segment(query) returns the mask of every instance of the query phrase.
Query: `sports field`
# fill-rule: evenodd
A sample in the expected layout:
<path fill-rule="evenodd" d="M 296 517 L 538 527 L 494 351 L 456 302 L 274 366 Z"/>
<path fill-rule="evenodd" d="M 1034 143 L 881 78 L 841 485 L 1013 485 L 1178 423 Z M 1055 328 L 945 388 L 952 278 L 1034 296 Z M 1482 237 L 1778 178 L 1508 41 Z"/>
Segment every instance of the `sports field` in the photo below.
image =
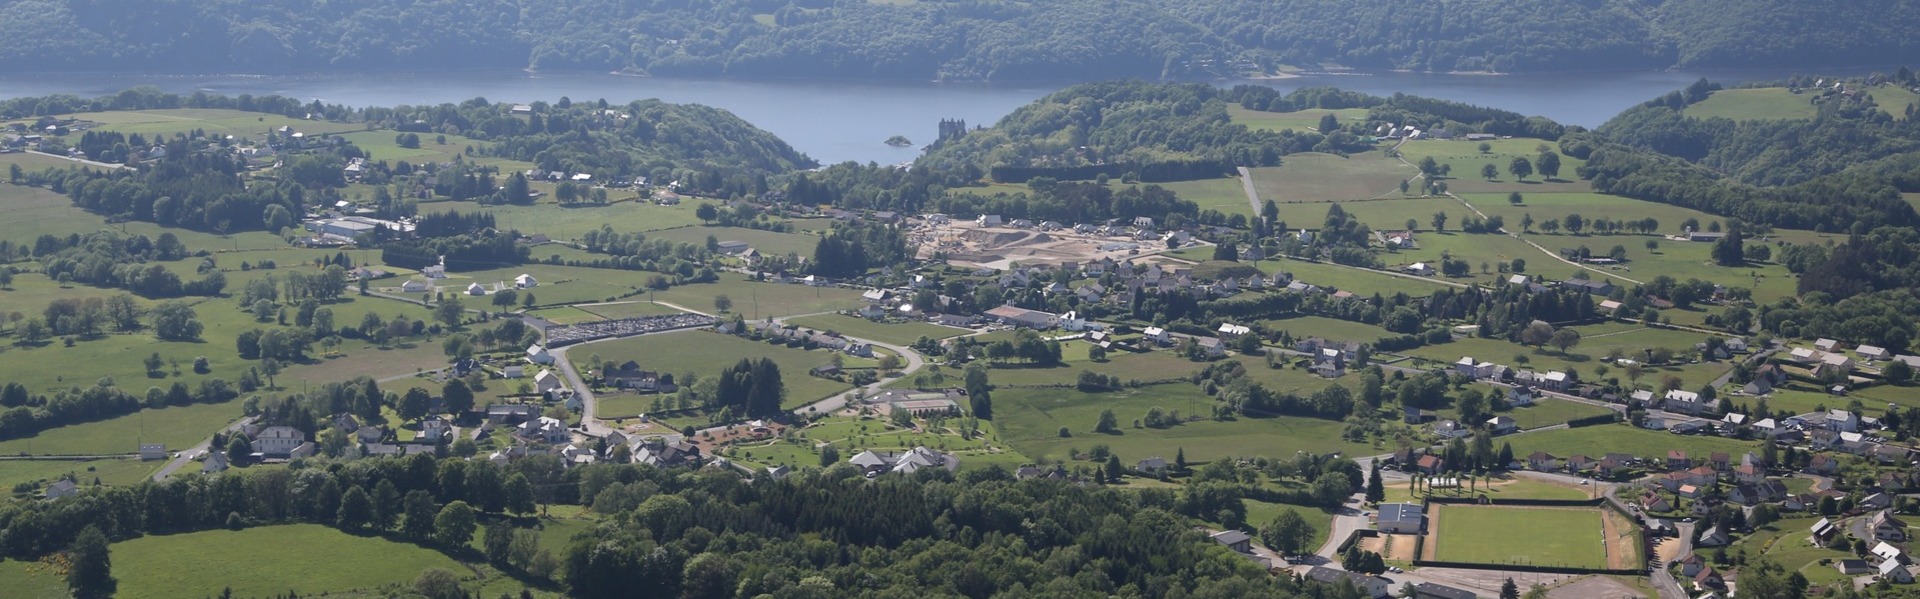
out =
<path fill-rule="evenodd" d="M 1509 564 L 1603 569 L 1609 567 L 1602 512 L 1599 508 L 1568 508 L 1431 504 L 1427 556 L 1438 561 L 1487 564 Z"/>

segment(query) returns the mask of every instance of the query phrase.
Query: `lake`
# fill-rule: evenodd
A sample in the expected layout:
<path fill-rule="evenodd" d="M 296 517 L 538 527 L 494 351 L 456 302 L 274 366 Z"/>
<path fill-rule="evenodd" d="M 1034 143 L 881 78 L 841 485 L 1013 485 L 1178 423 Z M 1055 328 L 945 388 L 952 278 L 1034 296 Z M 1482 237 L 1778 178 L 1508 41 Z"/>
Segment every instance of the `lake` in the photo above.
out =
<path fill-rule="evenodd" d="M 884 145 L 888 137 L 902 134 L 921 146 L 935 138 L 939 119 L 960 118 L 972 125 L 988 125 L 1014 109 L 1068 85 L 1063 83 L 946 84 L 901 82 L 767 81 L 647 78 L 593 73 L 529 73 L 518 71 L 290 75 L 0 74 L 0 97 L 36 96 L 60 93 L 97 97 L 144 84 L 175 93 L 270 94 L 355 106 L 444 103 L 484 97 L 492 101 L 528 102 L 566 97 L 576 101 L 605 99 L 616 104 L 649 97 L 677 103 L 697 103 L 723 108 L 775 134 L 822 163 L 853 161 L 889 164 L 912 160 L 918 150 Z M 1465 102 L 1551 118 L 1565 124 L 1596 127 L 1624 109 L 1689 84 L 1703 74 L 1670 72 L 1627 72 L 1485 76 L 1386 72 L 1365 74 L 1310 74 L 1288 79 L 1214 82 L 1221 85 L 1253 83 L 1285 90 L 1329 85 L 1383 96 L 1398 92 Z M 1783 77 L 1786 73 L 1713 73 L 1706 76 L 1725 83 Z"/>

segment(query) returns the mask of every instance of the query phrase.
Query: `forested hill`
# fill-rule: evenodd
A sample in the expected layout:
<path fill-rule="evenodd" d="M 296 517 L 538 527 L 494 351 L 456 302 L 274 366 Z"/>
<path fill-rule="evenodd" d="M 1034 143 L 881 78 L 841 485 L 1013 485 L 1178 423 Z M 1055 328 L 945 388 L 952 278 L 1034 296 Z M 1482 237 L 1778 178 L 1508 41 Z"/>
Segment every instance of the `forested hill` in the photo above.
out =
<path fill-rule="evenodd" d="M 142 0 L 0 0 L 0 68 L 19 70 L 159 70 L 173 72 L 297 72 L 380 69 L 499 68 L 624 70 L 657 75 L 965 80 L 1171 78 L 1244 74 L 1250 70 L 1335 63 L 1356 68 L 1438 71 L 1520 71 L 1627 68 L 1859 65 L 1885 62 L 1920 50 L 1920 3 L 1915 0 L 1441 0 L 1056 0 L 1037 2 L 966 0 L 578 0 L 560 5 L 532 0 Z"/>

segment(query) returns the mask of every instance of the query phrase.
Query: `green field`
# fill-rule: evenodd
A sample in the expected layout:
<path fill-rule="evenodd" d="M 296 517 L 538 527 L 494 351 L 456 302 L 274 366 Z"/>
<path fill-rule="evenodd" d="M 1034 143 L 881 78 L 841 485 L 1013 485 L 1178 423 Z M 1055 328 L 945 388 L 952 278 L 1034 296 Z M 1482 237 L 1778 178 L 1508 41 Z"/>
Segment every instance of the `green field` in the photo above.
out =
<path fill-rule="evenodd" d="M 103 455 L 136 453 L 141 443 L 164 443 L 170 451 L 185 449 L 205 439 L 218 429 L 241 416 L 241 400 L 218 404 L 200 404 L 146 410 L 109 419 L 48 429 L 32 436 L 0 442 L 0 454 L 61 455 Z"/>
<path fill-rule="evenodd" d="M 1268 320 L 1261 323 L 1269 329 L 1290 332 L 1294 338 L 1320 337 L 1331 340 L 1369 343 L 1394 334 L 1376 326 L 1360 323 L 1317 316 L 1302 316 L 1281 320 Z"/>
<path fill-rule="evenodd" d="M 790 319 L 789 323 L 801 327 L 823 331 L 835 332 L 857 338 L 873 340 L 896 345 L 908 345 L 923 337 L 935 339 L 943 339 L 971 332 L 966 330 L 923 322 L 880 323 L 857 317 L 838 314 L 829 314 Z"/>
<path fill-rule="evenodd" d="M 517 294 L 533 293 L 538 305 L 612 301 L 645 285 L 648 278 L 657 274 L 652 272 L 619 270 L 539 264 L 530 264 L 480 271 L 452 272 L 436 283 L 450 296 L 460 295 L 463 303 L 471 310 L 491 306 L 492 295 L 475 297 L 465 295 L 464 290 L 469 283 L 478 283 L 491 293 L 496 285 L 511 289 L 513 279 L 520 274 L 529 274 L 538 282 L 535 288 Z"/>
<path fill-rule="evenodd" d="M 1493 499 L 1584 500 L 1593 498 L 1589 491 L 1596 487 L 1588 486 L 1580 487 L 1544 482 L 1539 480 L 1509 475 L 1505 478 L 1490 479 L 1482 478 L 1476 479 L 1473 484 L 1453 489 L 1432 489 L 1422 486 L 1417 493 L 1409 488 L 1411 481 L 1396 482 L 1385 485 L 1385 502 L 1420 502 L 1430 495 L 1436 497 L 1477 497 L 1483 494 Z"/>
<path fill-rule="evenodd" d="M 561 306 L 552 308 L 543 308 L 526 312 L 527 315 L 538 317 L 559 324 L 575 324 L 607 320 L 600 315 L 572 306 Z"/>
<path fill-rule="evenodd" d="M 1448 227 L 1456 229 L 1472 212 L 1453 199 L 1442 197 L 1420 198 L 1400 198 L 1396 192 L 1390 199 L 1339 202 L 1340 207 L 1355 219 L 1378 231 L 1384 232 L 1402 230 L 1409 219 L 1415 220 L 1418 230 L 1431 230 L 1431 216 L 1438 212 L 1446 213 Z M 1289 229 L 1318 229 L 1322 227 L 1330 207 L 1328 203 L 1286 203 L 1277 205 L 1280 220 L 1285 222 Z M 1263 192 L 1263 200 L 1268 198 Z"/>
<path fill-rule="evenodd" d="M 817 287 L 748 281 L 741 275 L 730 273 L 720 273 L 718 282 L 676 286 L 664 291 L 639 296 L 634 299 L 666 302 L 699 312 L 712 312 L 715 296 L 726 295 L 732 300 L 733 310 L 752 320 L 793 315 L 818 313 L 857 308 L 861 305 L 859 291 L 836 287 Z"/>
<path fill-rule="evenodd" d="M 835 447 L 844 461 L 865 450 L 899 452 L 922 446 L 959 455 L 963 468 L 997 464 L 1010 470 L 1029 462 L 1026 457 L 1006 450 L 991 422 L 981 422 L 983 435 L 966 440 L 950 427 L 937 432 L 902 429 L 870 416 L 857 418 L 836 417 L 819 421 L 800 431 L 795 439 L 731 445 L 724 453 L 727 457 L 763 466 L 781 465 L 796 468 L 820 466 L 819 444 L 829 444 Z"/>
<path fill-rule="evenodd" d="M 1505 438 L 1512 444 L 1515 456 L 1529 455 L 1535 451 L 1543 451 L 1562 458 L 1578 454 L 1596 458 L 1610 452 L 1624 453 L 1642 457 L 1658 457 L 1673 449 L 1683 450 L 1692 455 L 1707 455 L 1713 452 L 1725 452 L 1736 455 L 1749 451 L 1757 451 L 1758 443 L 1708 436 L 1684 435 L 1635 428 L 1627 424 L 1615 424 L 1521 434 Z"/>
<path fill-rule="evenodd" d="M 705 331 L 685 331 L 636 337 L 587 345 L 571 353 L 580 360 L 590 353 L 598 353 L 605 360 L 620 362 L 633 359 L 644 369 L 673 374 L 678 378 L 689 371 L 702 378 L 713 375 L 745 358 L 770 358 L 779 365 L 786 391 L 783 407 L 790 408 L 801 406 L 851 388 L 848 384 L 808 375 L 810 369 L 830 362 L 830 352 L 823 350 L 806 351 Z"/>
<path fill-rule="evenodd" d="M 1819 517 L 1781 518 L 1736 540 L 1728 549 L 1730 553 L 1740 549 L 1752 558 L 1763 556 L 1791 571 L 1801 572 L 1813 585 L 1821 585 L 1848 582 L 1851 578 L 1823 561 L 1855 558 L 1851 552 L 1819 547 L 1810 542 L 1808 532 Z"/>
<path fill-rule="evenodd" d="M 455 135 L 445 135 L 446 144 L 439 144 L 434 134 L 421 135 L 420 144 L 418 148 L 404 148 L 399 146 L 395 139 L 397 133 L 393 131 L 362 131 L 339 135 L 368 153 L 369 160 L 393 163 L 400 161 L 406 161 L 417 165 L 430 162 L 439 163 L 453 161 L 456 156 L 475 165 L 498 167 L 503 174 L 527 170 L 534 167 L 532 163 L 491 156 L 479 151 L 488 147 L 489 143 Z M 465 154 L 467 149 L 475 150 L 475 154 Z"/>
<path fill-rule="evenodd" d="M 132 485 L 146 479 L 165 462 L 159 461 L 145 462 L 135 459 L 105 459 L 84 461 L 60 460 L 0 460 L 0 487 L 9 489 L 19 483 L 30 482 L 49 483 L 71 475 L 76 482 L 85 485 L 92 485 L 96 479 L 103 485 Z"/>
<path fill-rule="evenodd" d="M 470 579 L 470 570 L 437 551 L 375 537 L 356 536 L 318 525 L 301 524 L 259 527 L 237 531 L 217 530 L 173 535 L 141 537 L 112 545 L 113 574 L 119 579 L 118 597 L 129 599 L 218 596 L 224 588 L 231 588 L 236 596 L 265 596 L 292 590 L 307 596 L 372 589 L 397 583 L 409 583 L 427 568 L 443 568 Z M 235 567 L 234 555 L 244 555 L 244 567 Z M 324 560 L 324 567 L 313 560 Z"/>
<path fill-rule="evenodd" d="M 681 311 L 670 307 L 654 303 L 642 301 L 623 301 L 611 303 L 601 303 L 573 306 L 574 309 L 604 318 L 611 319 L 668 315 L 681 313 Z"/>
<path fill-rule="evenodd" d="M 1511 205 L 1508 193 L 1460 193 L 1461 198 L 1489 216 L 1501 216 L 1508 231 L 1521 232 L 1522 219 L 1530 214 L 1536 222 L 1535 231 L 1539 223 L 1551 219 L 1564 220 L 1567 215 L 1577 213 L 1589 218 L 1628 219 L 1653 218 L 1659 222 L 1659 233 L 1679 234 L 1682 230 L 1682 223 L 1691 217 L 1704 226 L 1725 220 L 1718 216 L 1687 208 L 1605 194 L 1568 192 L 1540 193 L 1522 191 L 1523 204 Z M 1620 235 L 1620 238 L 1632 240 L 1637 236 Z"/>
<path fill-rule="evenodd" d="M 820 238 L 815 235 L 776 232 L 735 227 L 695 226 L 660 230 L 649 235 L 649 239 L 660 239 L 703 246 L 710 235 L 718 241 L 744 241 L 764 255 L 783 256 L 790 254 L 811 258 Z"/>
<path fill-rule="evenodd" d="M 1752 88 L 1748 89 L 1726 89 L 1713 92 L 1707 99 L 1689 106 L 1684 110 L 1685 116 L 1695 118 L 1726 118 L 1736 120 L 1753 120 L 1810 119 L 1817 115 L 1817 108 L 1809 101 L 1813 96 L 1809 94 L 1796 94 L 1785 88 Z"/>
<path fill-rule="evenodd" d="M 1526 275 L 1549 280 L 1563 280 L 1577 273 L 1592 273 L 1560 260 L 1556 257 L 1511 236 L 1498 234 L 1434 233 L 1416 233 L 1416 247 L 1378 254 L 1389 267 L 1401 267 L 1417 262 L 1424 262 L 1430 265 L 1438 264 L 1444 256 L 1466 261 L 1470 268 L 1470 275 L 1463 277 L 1437 277 L 1444 280 L 1462 283 L 1496 284 L 1508 280 L 1512 273 L 1501 273 L 1500 265 L 1518 259 L 1525 260 Z M 1612 239 L 1600 238 L 1595 253 L 1603 255 L 1616 243 L 1628 244 L 1639 240 L 1625 237 Z M 1630 257 L 1645 254 L 1644 245 L 1634 245 L 1628 248 Z M 1535 240 L 1551 250 L 1556 247 L 1547 242 L 1569 239 L 1545 238 Z M 1591 246 L 1596 240 L 1580 239 Z M 1591 274 L 1596 278 L 1603 274 Z"/>
<path fill-rule="evenodd" d="M 1511 343 L 1504 340 L 1473 337 L 1457 339 L 1449 343 L 1425 346 L 1399 353 L 1442 363 L 1450 363 L 1464 356 L 1514 367 L 1541 371 L 1554 370 L 1569 371 L 1577 369 L 1584 381 L 1618 377 L 1623 385 L 1630 383 L 1622 368 L 1611 366 L 1604 377 L 1595 376 L 1602 359 L 1617 348 L 1629 358 L 1650 348 L 1668 348 L 1678 352 L 1691 351 L 1694 344 L 1704 340 L 1707 335 L 1690 331 L 1615 325 L 1576 327 L 1584 336 L 1582 342 L 1564 354 L 1550 347 L 1543 350 Z M 1657 386 L 1662 378 L 1669 375 L 1678 376 L 1688 389 L 1697 389 L 1733 367 L 1729 361 L 1666 366 L 1648 366 L 1638 383 L 1643 386 Z M 1528 363 L 1524 365 L 1518 363 L 1515 356 L 1527 356 Z"/>
<path fill-rule="evenodd" d="M 1168 351 L 1155 351 L 1139 353 L 1118 352 L 1110 354 L 1104 363 L 1084 360 L 1086 341 L 1067 341 L 1063 344 L 1063 356 L 1067 358 L 1065 364 L 1050 366 L 1031 365 L 1015 362 L 992 364 L 989 381 L 998 386 L 1071 384 L 1081 370 L 1121 377 L 1122 381 L 1135 380 L 1146 382 L 1175 378 L 1183 378 L 1204 367 L 1203 363 L 1194 362 Z M 1003 338 L 986 335 L 979 338 L 982 343 L 990 343 Z"/>
<path fill-rule="evenodd" d="M 1608 413 L 1609 409 L 1582 403 L 1549 398 L 1537 400 L 1533 406 L 1518 407 L 1499 414 L 1514 418 L 1518 427 L 1524 430 L 1564 423 L 1574 419 L 1596 416 Z M 1482 389 L 1493 393 L 1494 389 Z"/>
<path fill-rule="evenodd" d="M 1434 506 L 1437 530 L 1431 532 L 1434 548 L 1429 557 L 1434 560 L 1488 564 L 1521 564 L 1602 569 L 1607 567 L 1602 514 L 1598 509 L 1525 508 L 1459 505 Z"/>
<path fill-rule="evenodd" d="M 1359 200 L 1385 196 L 1399 197 L 1398 184 L 1418 174 L 1417 170 L 1373 151 L 1345 157 L 1319 153 L 1302 153 L 1285 156 L 1281 166 L 1250 169 L 1255 179 L 1255 187 L 1262 201 L 1271 200 L 1277 203 L 1298 202 L 1325 202 Z"/>
<path fill-rule="evenodd" d="M 1223 178 L 1161 183 L 1155 184 L 1174 192 L 1179 198 L 1195 202 L 1201 211 L 1216 210 L 1229 215 L 1238 213 L 1254 217 L 1252 207 L 1245 193 L 1244 187 L 1238 177 Z"/>
<path fill-rule="evenodd" d="M 1232 456 L 1290 456 L 1299 451 L 1324 452 L 1382 452 L 1370 445 L 1341 441 L 1342 422 L 1297 417 L 1241 418 L 1230 421 L 1199 420 L 1163 429 L 1131 429 L 1130 422 L 1154 407 L 1178 411 L 1183 415 L 1208 415 L 1215 401 L 1191 384 L 1177 383 L 1109 393 L 1085 393 L 1071 389 L 999 389 L 993 392 L 996 422 L 1008 443 L 1025 456 L 1042 460 L 1067 460 L 1070 448 L 1085 452 L 1095 445 L 1107 445 L 1126 462 L 1156 455 L 1167 456 L 1183 449 L 1189 460 L 1204 461 Z M 1101 434 L 1092 432 L 1102 410 L 1113 409 L 1122 429 L 1116 434 Z M 1067 427 L 1073 436 L 1062 438 L 1057 434 L 1060 427 Z"/>
<path fill-rule="evenodd" d="M 26 598 L 63 598 L 71 596 L 64 575 L 56 572 L 53 566 L 39 562 L 23 562 L 16 560 L 0 561 L 0 588 L 6 589 L 10 596 L 16 596 Z"/>
<path fill-rule="evenodd" d="M 1866 90 L 1882 111 L 1896 119 L 1905 119 L 1907 106 L 1912 105 L 1920 109 L 1920 95 L 1896 85 L 1884 84 Z"/>
<path fill-rule="evenodd" d="M 1578 178 L 1575 172 L 1586 161 L 1560 153 L 1560 170 L 1552 181 L 1537 172 L 1540 145 L 1546 145 L 1551 152 L 1559 153 L 1556 143 L 1538 139 L 1516 138 L 1479 142 L 1462 140 L 1419 140 L 1407 142 L 1399 147 L 1405 161 L 1418 165 L 1425 157 L 1432 157 L 1437 164 L 1448 167 L 1447 186 L 1452 192 L 1499 192 L 1520 191 L 1524 193 L 1559 191 L 1589 191 L 1591 184 Z M 1523 157 L 1536 166 L 1536 173 L 1523 180 L 1517 179 L 1507 170 L 1515 157 Z M 1496 168 L 1499 174 L 1491 180 L 1481 178 L 1482 167 L 1489 164 Z M 1492 147 L 1484 154 L 1477 148 L 1483 142 Z"/>
<path fill-rule="evenodd" d="M 1321 120 L 1325 115 L 1332 114 L 1344 122 L 1359 121 L 1365 119 L 1370 110 L 1363 108 L 1329 109 L 1309 109 L 1287 112 L 1272 112 L 1247 109 L 1238 104 L 1228 104 L 1228 113 L 1232 122 L 1245 125 L 1250 129 L 1275 131 L 1292 130 L 1298 132 L 1317 131 Z"/>

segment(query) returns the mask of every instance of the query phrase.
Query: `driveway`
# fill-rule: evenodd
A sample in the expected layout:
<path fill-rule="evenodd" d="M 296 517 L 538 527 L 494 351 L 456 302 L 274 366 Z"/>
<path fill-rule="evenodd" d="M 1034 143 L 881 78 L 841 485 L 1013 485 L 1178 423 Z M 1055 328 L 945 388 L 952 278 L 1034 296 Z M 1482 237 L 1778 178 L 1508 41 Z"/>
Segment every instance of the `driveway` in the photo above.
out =
<path fill-rule="evenodd" d="M 184 466 L 193 462 L 192 457 L 201 452 L 209 449 L 212 439 L 212 434 L 191 448 L 179 451 L 175 457 L 153 475 L 152 479 L 156 481 L 162 481 Z M 239 430 L 244 426 L 253 421 L 256 417 L 249 416 L 240 418 L 222 429 L 220 433 L 231 433 Z"/>

